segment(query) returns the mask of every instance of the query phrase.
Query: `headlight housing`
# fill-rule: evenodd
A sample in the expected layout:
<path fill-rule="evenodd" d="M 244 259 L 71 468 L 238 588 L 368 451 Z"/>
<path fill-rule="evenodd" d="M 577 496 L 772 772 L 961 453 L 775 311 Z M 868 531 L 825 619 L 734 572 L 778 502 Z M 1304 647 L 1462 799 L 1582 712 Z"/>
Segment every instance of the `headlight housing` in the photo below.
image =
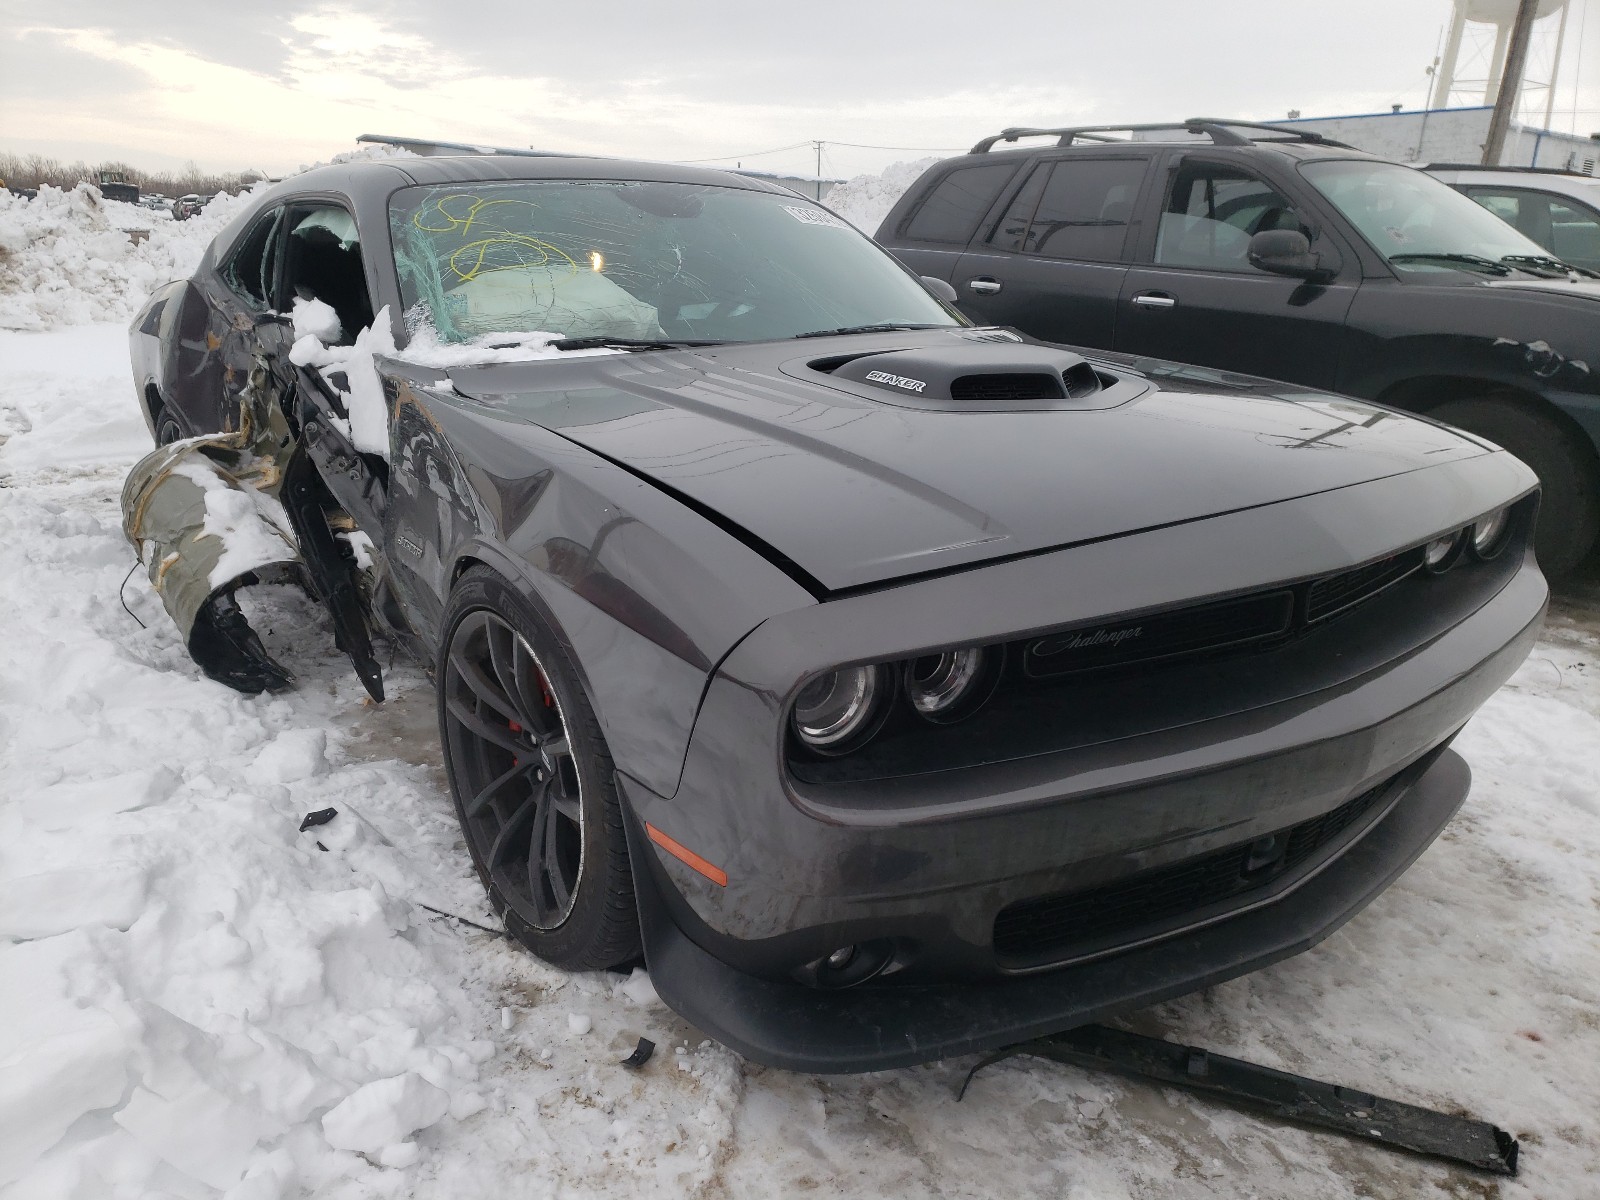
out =
<path fill-rule="evenodd" d="M 971 716 L 992 697 L 1000 683 L 1005 661 L 1004 646 L 970 646 L 935 652 L 907 660 L 839 668 L 813 677 L 801 687 L 790 708 L 789 729 L 801 748 L 820 757 L 836 757 L 852 753 L 871 741 L 888 722 L 950 724 Z"/>
<path fill-rule="evenodd" d="M 876 733 L 888 711 L 888 699 L 893 690 L 890 669 L 882 664 L 839 669 L 814 678 L 801 689 L 793 705 L 791 725 L 800 742 L 811 751 L 828 756 L 844 754 L 862 745 Z"/>
<path fill-rule="evenodd" d="M 908 661 L 904 670 L 906 696 L 917 717 L 936 723 L 949 723 L 959 720 L 975 711 L 992 693 L 999 677 L 999 651 L 993 648 L 965 647 L 924 656 Z"/>
<path fill-rule="evenodd" d="M 1426 544 L 1423 551 L 1423 566 L 1429 573 L 1441 574 L 1450 569 L 1460 557 L 1466 539 L 1463 530 L 1455 530 L 1450 533 L 1439 536 Z"/>
<path fill-rule="evenodd" d="M 1474 556 L 1481 560 L 1487 561 L 1498 555 L 1508 543 L 1512 524 L 1509 508 L 1501 508 L 1479 519 L 1470 527 L 1470 540 Z"/>

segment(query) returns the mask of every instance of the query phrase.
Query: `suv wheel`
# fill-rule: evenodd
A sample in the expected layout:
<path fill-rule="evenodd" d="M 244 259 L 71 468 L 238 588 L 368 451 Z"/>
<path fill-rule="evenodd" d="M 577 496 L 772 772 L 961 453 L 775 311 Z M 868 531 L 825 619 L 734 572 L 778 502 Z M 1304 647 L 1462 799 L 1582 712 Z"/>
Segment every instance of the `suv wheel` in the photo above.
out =
<path fill-rule="evenodd" d="M 1557 423 L 1532 410 L 1518 396 L 1490 396 L 1450 401 L 1429 410 L 1426 415 L 1489 439 L 1521 459 L 1538 475 L 1541 485 L 1541 500 L 1535 542 L 1536 556 L 1545 575 L 1556 580 L 1572 574 L 1584 559 L 1600 531 L 1600 483 L 1594 462 Z"/>
<path fill-rule="evenodd" d="M 640 946 L 633 886 L 612 763 L 599 724 L 567 656 L 550 629 L 510 584 L 485 567 L 467 571 L 450 596 L 437 672 L 440 728 L 446 768 L 459 819 L 477 871 L 508 931 L 546 961 L 571 969 L 602 969 L 637 958 Z"/>

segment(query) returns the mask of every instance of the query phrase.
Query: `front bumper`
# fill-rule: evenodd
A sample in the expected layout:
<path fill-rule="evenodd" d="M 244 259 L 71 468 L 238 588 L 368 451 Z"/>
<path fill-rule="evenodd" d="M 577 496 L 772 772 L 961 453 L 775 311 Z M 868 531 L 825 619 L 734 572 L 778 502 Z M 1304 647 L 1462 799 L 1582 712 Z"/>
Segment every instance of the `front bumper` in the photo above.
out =
<path fill-rule="evenodd" d="M 697 945 L 675 923 L 654 876 L 640 872 L 643 934 L 652 983 L 663 999 L 700 1029 L 753 1061 L 793 1071 L 843 1073 L 889 1069 L 986 1050 L 1093 1022 L 1250 972 L 1314 946 L 1361 910 L 1407 868 L 1440 832 L 1469 792 L 1470 771 L 1459 755 L 1445 749 L 1371 832 L 1297 891 L 1273 904 L 1198 931 L 1097 960 L 1036 975 L 999 977 L 981 983 L 885 986 L 826 991 L 742 973 Z M 635 825 L 629 842 L 636 861 L 649 851 Z"/>

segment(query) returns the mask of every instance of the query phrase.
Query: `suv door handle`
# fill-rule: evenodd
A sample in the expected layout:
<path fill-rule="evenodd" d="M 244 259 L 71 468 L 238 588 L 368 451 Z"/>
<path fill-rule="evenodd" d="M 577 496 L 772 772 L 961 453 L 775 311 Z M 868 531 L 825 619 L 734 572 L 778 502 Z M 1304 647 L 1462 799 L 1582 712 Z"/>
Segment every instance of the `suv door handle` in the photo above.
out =
<path fill-rule="evenodd" d="M 992 295 L 1001 291 L 1003 286 L 1001 282 L 991 277 L 978 277 L 969 280 L 967 286 L 973 292 L 983 295 Z"/>
<path fill-rule="evenodd" d="M 1158 292 L 1143 292 L 1135 294 L 1132 298 L 1133 304 L 1151 308 L 1170 308 L 1176 306 L 1177 300 L 1169 294 Z"/>

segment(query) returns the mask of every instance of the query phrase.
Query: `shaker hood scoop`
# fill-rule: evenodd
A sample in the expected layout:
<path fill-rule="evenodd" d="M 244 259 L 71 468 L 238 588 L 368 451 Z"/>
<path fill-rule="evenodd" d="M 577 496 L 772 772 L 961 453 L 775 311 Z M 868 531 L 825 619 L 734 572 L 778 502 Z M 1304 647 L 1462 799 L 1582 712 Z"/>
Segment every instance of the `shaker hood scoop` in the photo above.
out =
<path fill-rule="evenodd" d="M 734 344 L 710 350 L 629 355 L 579 375 L 535 362 L 451 371 L 456 391 L 483 401 L 507 419 L 548 428 L 705 509 L 792 561 L 829 592 L 1099 539 L 1280 501 L 1485 453 L 1482 447 L 1441 427 L 1359 402 L 1238 376 L 1220 384 L 1154 383 L 1139 374 L 1088 362 L 1064 348 L 975 343 L 951 331 L 825 339 L 797 354 L 796 342 Z M 1022 365 L 1038 374 L 1057 364 L 1063 393 L 1084 389 L 1029 406 L 992 399 L 952 403 L 947 385 L 959 378 L 1016 375 L 1020 351 L 1038 352 Z M 872 371 L 924 383 L 923 393 L 868 376 Z M 920 404 L 936 381 L 946 395 Z"/>

